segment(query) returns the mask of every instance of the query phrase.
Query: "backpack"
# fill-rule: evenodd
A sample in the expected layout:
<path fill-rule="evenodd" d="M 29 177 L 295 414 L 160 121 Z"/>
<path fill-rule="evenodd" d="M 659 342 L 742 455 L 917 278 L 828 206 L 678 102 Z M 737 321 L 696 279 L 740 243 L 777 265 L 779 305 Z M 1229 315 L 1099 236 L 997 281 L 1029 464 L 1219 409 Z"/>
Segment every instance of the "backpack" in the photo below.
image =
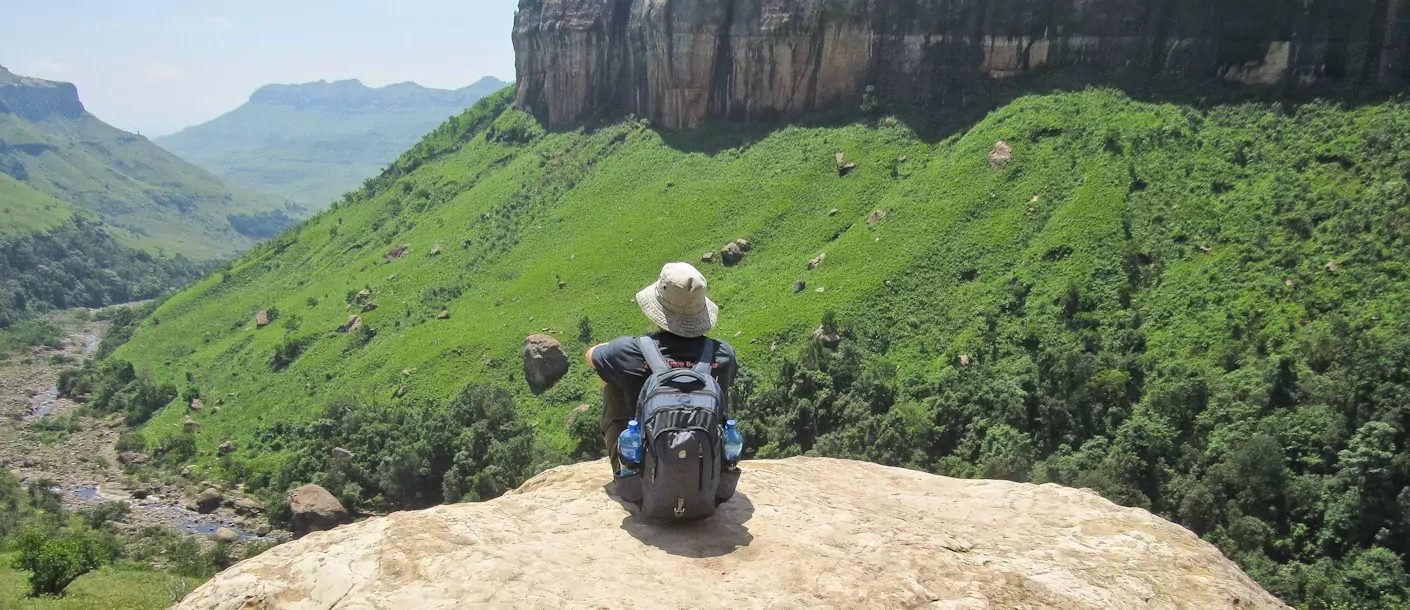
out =
<path fill-rule="evenodd" d="M 650 337 L 640 337 L 637 342 L 651 371 L 639 395 L 636 414 L 642 430 L 642 462 L 638 474 L 619 478 L 619 491 L 623 499 L 638 505 L 645 516 L 680 521 L 699 520 L 713 515 L 717 506 L 732 497 L 739 472 L 733 464 L 724 464 L 722 434 L 724 418 L 721 390 L 711 372 L 715 343 L 707 338 L 703 352 L 694 368 L 672 368 L 661 355 L 657 342 Z"/>

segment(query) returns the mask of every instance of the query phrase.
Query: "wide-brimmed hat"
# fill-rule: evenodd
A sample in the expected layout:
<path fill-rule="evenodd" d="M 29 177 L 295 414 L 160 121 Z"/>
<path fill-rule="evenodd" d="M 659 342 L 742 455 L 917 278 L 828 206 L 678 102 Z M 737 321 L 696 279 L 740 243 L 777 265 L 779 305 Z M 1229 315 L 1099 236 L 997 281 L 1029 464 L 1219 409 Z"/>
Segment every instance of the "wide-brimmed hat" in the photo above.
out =
<path fill-rule="evenodd" d="M 718 306 L 707 297 L 707 282 L 701 273 L 689 263 L 667 263 L 662 269 L 658 280 L 638 293 L 636 299 L 644 315 L 663 330 L 682 337 L 697 337 L 705 335 L 715 326 L 718 318 Z"/>

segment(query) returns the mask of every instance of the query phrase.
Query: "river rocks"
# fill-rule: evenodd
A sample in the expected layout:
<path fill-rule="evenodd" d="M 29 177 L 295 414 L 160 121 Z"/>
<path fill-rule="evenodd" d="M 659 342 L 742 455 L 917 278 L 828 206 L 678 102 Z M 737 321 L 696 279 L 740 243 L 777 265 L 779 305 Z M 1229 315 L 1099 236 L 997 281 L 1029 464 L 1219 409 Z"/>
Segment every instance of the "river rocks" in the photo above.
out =
<path fill-rule="evenodd" d="M 741 261 L 744 255 L 744 251 L 737 243 L 731 242 L 723 247 L 720 252 L 721 261 L 724 265 L 729 266 L 735 265 Z"/>
<path fill-rule="evenodd" d="M 217 454 L 223 456 L 234 452 L 236 448 L 232 441 L 226 441 L 217 446 Z"/>
<path fill-rule="evenodd" d="M 227 527 L 221 526 L 214 535 L 214 537 L 218 542 L 227 543 L 227 544 L 237 542 L 240 538 L 238 533 Z"/>
<path fill-rule="evenodd" d="M 400 244 L 387 252 L 385 256 L 387 261 L 394 261 L 405 257 L 410 249 L 410 244 Z"/>
<path fill-rule="evenodd" d="M 998 170 L 1003 169 L 1012 156 L 1012 149 L 1009 144 L 1002 140 L 996 142 L 995 146 L 988 155 L 988 159 L 989 163 L 993 169 Z"/>
<path fill-rule="evenodd" d="M 266 326 L 270 323 L 270 316 L 268 310 L 262 310 L 257 313 L 255 319 L 256 326 L 262 328 Z"/>
<path fill-rule="evenodd" d="M 204 490 L 195 498 L 195 504 L 197 512 L 204 514 L 209 514 L 215 512 L 220 506 L 224 500 L 223 495 L 212 487 Z"/>
<path fill-rule="evenodd" d="M 530 387 L 536 393 L 549 389 L 568 372 L 569 362 L 561 344 L 551 336 L 543 334 L 533 334 L 526 338 L 523 353 L 523 371 Z"/>
<path fill-rule="evenodd" d="M 820 326 L 814 330 L 811 336 L 813 342 L 830 349 L 834 349 L 840 344 L 841 338 L 834 328 L 832 329 L 825 326 Z"/>
<path fill-rule="evenodd" d="M 249 517 L 258 515 L 264 512 L 265 508 L 261 503 L 251 498 L 246 497 L 242 497 L 235 500 L 233 504 L 234 512 L 238 515 Z"/>
<path fill-rule="evenodd" d="M 122 452 L 117 455 L 119 463 L 123 465 L 144 465 L 148 463 L 149 457 L 143 453 L 135 452 Z"/>
<path fill-rule="evenodd" d="M 348 521 L 349 515 L 339 501 L 321 486 L 314 484 L 308 484 L 288 492 L 289 506 L 295 536 L 301 536 L 311 532 L 331 529 Z"/>

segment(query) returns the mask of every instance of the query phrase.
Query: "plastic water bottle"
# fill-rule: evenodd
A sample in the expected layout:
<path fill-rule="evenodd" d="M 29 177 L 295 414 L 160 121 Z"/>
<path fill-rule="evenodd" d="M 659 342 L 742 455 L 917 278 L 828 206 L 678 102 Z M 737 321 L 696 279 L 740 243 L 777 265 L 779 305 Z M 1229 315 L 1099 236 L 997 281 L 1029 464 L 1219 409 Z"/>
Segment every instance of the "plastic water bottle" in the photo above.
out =
<path fill-rule="evenodd" d="M 642 456 L 642 436 L 639 425 L 635 419 L 628 422 L 628 428 L 619 435 L 618 444 L 618 449 L 622 464 L 622 475 L 634 474 L 636 470 L 633 466 L 640 464 Z"/>
<path fill-rule="evenodd" d="M 736 420 L 727 420 L 724 432 L 724 457 L 726 461 L 731 462 L 738 461 L 742 453 L 744 442 L 742 434 L 737 427 Z"/>

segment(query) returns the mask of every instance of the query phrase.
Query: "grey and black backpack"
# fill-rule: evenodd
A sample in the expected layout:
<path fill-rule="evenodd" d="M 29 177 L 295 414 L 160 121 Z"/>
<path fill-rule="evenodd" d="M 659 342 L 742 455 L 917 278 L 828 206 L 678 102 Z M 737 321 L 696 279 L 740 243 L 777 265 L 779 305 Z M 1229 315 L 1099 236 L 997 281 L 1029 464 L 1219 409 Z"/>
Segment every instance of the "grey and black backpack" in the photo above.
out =
<path fill-rule="evenodd" d="M 618 488 L 623 499 L 638 505 L 645 516 L 684 521 L 701 519 L 713 515 L 717 506 L 733 496 L 739 473 L 735 464 L 724 463 L 722 433 L 725 416 L 720 387 L 711 372 L 715 345 L 712 340 L 706 339 L 703 353 L 693 368 L 672 368 L 661 355 L 658 345 L 651 337 L 640 337 L 637 342 L 651 371 L 639 395 L 636 414 L 643 432 L 642 462 L 638 474 L 618 479 Z"/>

